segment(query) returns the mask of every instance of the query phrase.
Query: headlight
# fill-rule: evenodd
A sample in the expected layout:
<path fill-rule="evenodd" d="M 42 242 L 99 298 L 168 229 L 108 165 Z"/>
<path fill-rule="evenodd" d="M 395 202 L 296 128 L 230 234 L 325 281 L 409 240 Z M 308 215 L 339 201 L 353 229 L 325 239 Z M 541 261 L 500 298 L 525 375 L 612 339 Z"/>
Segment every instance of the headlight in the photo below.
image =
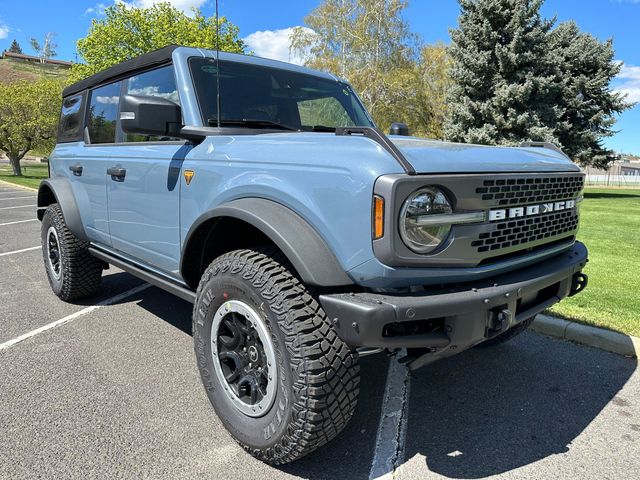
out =
<path fill-rule="evenodd" d="M 452 207 L 444 193 L 437 188 L 429 186 L 421 188 L 410 195 L 403 205 L 400 216 L 399 225 L 400 234 L 403 241 L 412 251 L 422 254 L 429 253 L 438 247 L 447 237 L 451 229 L 451 221 Z M 440 223 L 439 219 L 446 220 Z"/>

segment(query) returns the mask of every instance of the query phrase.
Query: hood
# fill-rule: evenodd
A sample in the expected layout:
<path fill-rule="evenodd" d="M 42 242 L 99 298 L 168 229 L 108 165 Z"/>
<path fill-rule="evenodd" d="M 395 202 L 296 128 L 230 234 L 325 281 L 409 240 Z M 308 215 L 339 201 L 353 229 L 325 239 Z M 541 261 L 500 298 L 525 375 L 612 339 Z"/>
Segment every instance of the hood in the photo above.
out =
<path fill-rule="evenodd" d="M 533 147 L 501 147 L 469 144 L 453 143 L 403 136 L 389 136 L 389 138 L 398 148 L 413 166 L 417 173 L 476 173 L 480 172 L 493 173 L 507 173 L 512 172 L 525 173 L 540 172 L 581 171 L 579 167 L 573 163 L 562 153 L 549 148 Z"/>

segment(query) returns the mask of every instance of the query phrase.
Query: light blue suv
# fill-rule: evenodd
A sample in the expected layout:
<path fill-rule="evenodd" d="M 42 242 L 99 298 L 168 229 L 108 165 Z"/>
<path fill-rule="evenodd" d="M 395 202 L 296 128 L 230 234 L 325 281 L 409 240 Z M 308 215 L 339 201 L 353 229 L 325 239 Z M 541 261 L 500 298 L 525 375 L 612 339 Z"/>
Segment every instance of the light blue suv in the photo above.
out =
<path fill-rule="evenodd" d="M 404 351 L 402 360 L 411 370 L 474 346 L 498 344 L 525 330 L 537 313 L 586 286 L 587 249 L 576 240 L 584 176 L 561 151 L 551 145 L 532 143 L 512 148 L 454 144 L 410 137 L 404 124 L 394 124 L 389 137 L 377 129 L 350 84 L 330 74 L 261 58 L 172 46 L 135 58 L 65 88 L 57 144 L 50 158 L 50 177 L 40 185 L 38 200 L 45 268 L 53 291 L 66 302 L 91 295 L 99 288 L 101 273 L 111 264 L 193 303 L 193 333 L 197 362 L 208 397 L 227 430 L 253 455 L 274 465 L 293 461 L 333 439 L 344 427 L 355 409 L 359 388 L 358 356 L 379 351 Z"/>

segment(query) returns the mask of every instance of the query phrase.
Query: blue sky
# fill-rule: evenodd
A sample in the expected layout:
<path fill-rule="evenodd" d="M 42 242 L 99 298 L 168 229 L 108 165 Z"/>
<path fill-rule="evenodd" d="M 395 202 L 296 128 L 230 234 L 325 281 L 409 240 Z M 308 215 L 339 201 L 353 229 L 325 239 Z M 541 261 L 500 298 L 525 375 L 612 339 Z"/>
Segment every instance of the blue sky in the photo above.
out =
<path fill-rule="evenodd" d="M 86 34 L 92 18 L 99 18 L 103 6 L 112 4 L 115 0 L 0 0 L 0 50 L 7 49 L 12 39 L 17 39 L 26 53 L 30 53 L 29 37 L 43 38 L 48 31 L 56 32 L 59 59 L 75 60 L 75 41 Z M 640 102 L 640 0 L 546 0 L 542 13 L 548 17 L 557 16 L 559 21 L 574 19 L 581 28 L 604 40 L 613 36 L 617 59 L 625 63 L 623 72 L 613 85 L 628 92 L 630 99 Z M 251 49 L 258 55 L 293 61 L 288 52 L 288 29 L 303 24 L 304 16 L 319 4 L 319 0 L 220 0 L 220 12 L 240 27 L 241 36 L 247 39 Z M 448 29 L 455 26 L 459 8 L 456 0 L 411 0 L 405 14 L 413 31 L 421 35 L 425 42 L 449 41 Z M 621 131 L 606 142 L 608 146 L 622 152 L 640 154 L 640 104 L 621 116 L 615 128 Z M 191 6 L 199 6 L 212 16 L 214 8 L 212 0 L 169 0 L 179 8 L 187 9 Z M 127 0 L 131 4 L 140 6 L 149 5 L 157 0 Z"/>

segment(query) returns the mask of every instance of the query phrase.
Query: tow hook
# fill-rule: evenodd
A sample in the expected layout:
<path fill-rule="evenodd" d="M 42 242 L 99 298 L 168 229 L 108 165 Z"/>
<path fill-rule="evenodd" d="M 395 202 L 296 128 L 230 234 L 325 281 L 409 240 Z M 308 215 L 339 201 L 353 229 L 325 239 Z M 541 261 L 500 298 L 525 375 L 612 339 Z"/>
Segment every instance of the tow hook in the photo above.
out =
<path fill-rule="evenodd" d="M 511 311 L 507 308 L 498 308 L 490 311 L 490 314 L 485 333 L 485 338 L 490 338 L 502 332 L 508 328 L 512 321 L 513 315 Z"/>
<path fill-rule="evenodd" d="M 570 291 L 568 296 L 573 296 L 580 292 L 586 288 L 588 281 L 588 276 L 581 272 L 574 274 L 572 279 L 572 283 Z"/>

